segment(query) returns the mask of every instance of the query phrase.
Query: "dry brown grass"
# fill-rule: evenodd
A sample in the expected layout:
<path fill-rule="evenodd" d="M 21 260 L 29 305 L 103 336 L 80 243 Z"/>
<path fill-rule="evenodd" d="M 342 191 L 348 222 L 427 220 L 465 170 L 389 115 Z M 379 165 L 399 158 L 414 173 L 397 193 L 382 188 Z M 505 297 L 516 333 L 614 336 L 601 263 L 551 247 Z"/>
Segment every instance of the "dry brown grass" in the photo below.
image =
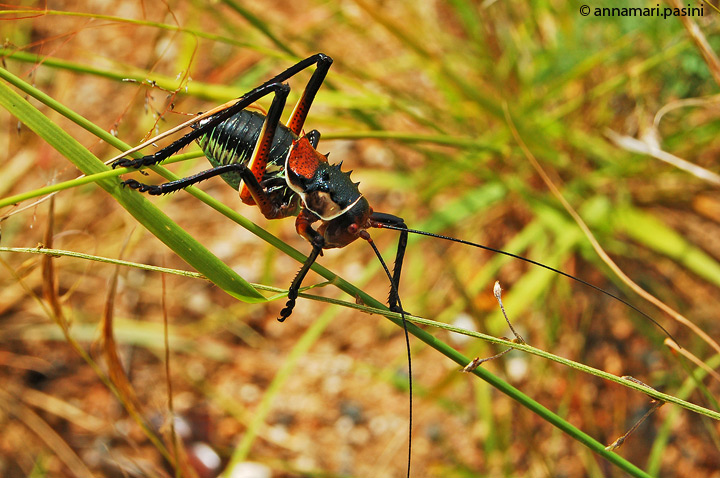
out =
<path fill-rule="evenodd" d="M 7 54 L 37 53 L 38 62 L 6 57 L 7 69 L 131 145 L 184 120 L 242 93 L 290 65 L 299 58 L 322 50 L 336 59 L 307 125 L 324 132 L 320 149 L 354 172 L 375 209 L 403 216 L 408 224 L 519 252 L 620 293 L 661 321 L 688 351 L 715 368 L 720 363 L 712 347 L 635 297 L 603 266 L 567 214 L 545 188 L 514 141 L 502 111 L 506 102 L 522 137 L 621 268 L 639 284 L 694 321 L 710 338 L 719 338 L 720 198 L 715 185 L 647 156 L 628 153 L 606 139 L 606 129 L 640 139 L 656 133 L 664 150 L 717 173 L 718 125 L 714 83 L 704 57 L 679 20 L 580 17 L 576 5 L 453 2 L 275 1 L 245 6 L 260 23 L 254 24 L 224 2 L 113 2 L 93 4 L 68 1 L 47 7 L 90 16 L 16 13 L 1 16 Z M 173 409 L 189 423 L 193 441 L 210 444 L 225 461 L 249 434 L 247 460 L 263 463 L 277 476 L 404 476 L 407 440 L 406 361 L 402 331 L 381 317 L 302 299 L 286 324 L 274 321 L 283 303 L 244 304 L 206 281 L 120 268 L 115 299 L 108 310 L 114 265 L 64 257 L 53 259 L 52 275 L 39 255 L 2 252 L 0 281 L 0 473 L 4 476 L 173 476 L 159 449 L 137 423 L 144 420 L 171 450 L 162 316 L 168 315 Z M 618 375 L 631 375 L 663 391 L 715 409 L 719 383 L 690 373 L 693 366 L 669 352 L 658 329 L 616 302 L 556 276 L 457 245 L 417 239 L 410 244 L 401 293 L 406 310 L 451 324 L 465 313 L 476 329 L 497 336 L 508 334 L 491 293 L 494 280 L 502 281 L 509 313 L 529 344 Z M 417 341 L 412 341 L 416 418 L 413 431 L 413 476 L 625 476 L 547 423 Z M 514 352 L 486 366 L 602 443 L 612 443 L 650 406 L 645 395 L 532 356 Z M 55 199 L 53 247 L 119 259 L 140 263 L 188 270 L 188 266 L 145 230 L 104 191 L 92 184 L 63 191 Z M 618 452 L 640 468 L 662 476 L 720 476 L 718 423 L 665 405 Z M 299 265 L 186 193 L 153 199 L 153 203 L 247 280 L 287 288 Z M 26 192 L 79 174 L 68 161 L 3 110 L 0 197 Z M 381 299 L 389 288 L 369 248 L 358 243 L 320 258 L 322 264 Z M 115 340 L 142 420 L 133 420 L 101 376 L 108 372 L 100 341 L 102 317 L 112 315 Z M 44 203 L 2 221 L 2 247 L 29 247 L 48 242 L 49 206 Z M 219 179 L 200 187 L 296 248 L 307 251 L 291 220 L 267 222 Z M 48 117 L 104 161 L 117 154 L 109 145 L 42 105 Z M 490 355 L 498 350 L 476 340 L 460 341 L 444 331 L 429 330 L 468 355 Z M 717 15 L 705 4 L 705 17 L 693 18 L 716 51 Z M 68 335 L 100 365 L 98 373 L 82 358 L 55 321 L 60 313 L 68 322 Z M 169 100 L 161 89 L 117 80 L 123 77 L 152 78 L 178 93 Z M 653 117 L 663 106 L 687 97 L 703 100 L 668 112 L 654 130 Z M 119 19 L 145 20 L 219 36 L 211 39 Z M 207 168 L 203 159 L 172 166 L 181 175 Z M 374 234 L 389 259 L 393 255 L 394 233 Z M 55 59 L 96 69 L 84 73 Z M 317 293 L 348 299 L 328 286 Z M 296 94 L 306 76 L 291 84 Z"/>

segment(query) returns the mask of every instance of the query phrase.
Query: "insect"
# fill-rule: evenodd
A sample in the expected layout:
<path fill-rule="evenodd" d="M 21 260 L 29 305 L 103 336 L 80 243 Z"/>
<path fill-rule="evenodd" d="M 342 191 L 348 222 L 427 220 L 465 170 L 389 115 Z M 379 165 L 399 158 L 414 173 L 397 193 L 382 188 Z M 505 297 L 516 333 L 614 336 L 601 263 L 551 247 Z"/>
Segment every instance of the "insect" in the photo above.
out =
<path fill-rule="evenodd" d="M 290 286 L 286 305 L 280 313 L 279 321 L 284 321 L 292 314 L 302 281 L 323 249 L 342 248 L 360 238 L 371 241 L 366 229 L 388 227 L 401 229 L 389 301 L 391 310 L 399 311 L 397 288 L 407 241 L 407 228 L 401 217 L 375 212 L 350 177 L 350 172 L 343 172 L 339 164 L 331 166 L 326 156 L 316 151 L 321 134 L 316 130 L 301 135 L 311 105 L 333 61 L 329 56 L 319 53 L 298 63 L 245 95 L 234 105 L 202 121 L 188 134 L 155 153 L 138 159 L 121 159 L 113 163 L 113 167 L 141 167 L 160 163 L 196 139 L 214 168 L 183 179 L 159 185 L 148 185 L 132 179 L 124 181 L 125 186 L 153 195 L 167 194 L 219 175 L 232 187 L 238 190 L 243 203 L 258 206 L 265 218 L 274 219 L 296 216 L 296 231 L 312 245 L 312 251 Z M 316 68 L 286 125 L 279 124 L 290 88 L 283 82 L 312 65 Z M 269 94 L 275 95 L 266 116 L 246 109 L 251 104 Z"/>
<path fill-rule="evenodd" d="M 410 428 L 412 432 L 412 377 L 407 326 L 398 291 L 403 261 L 409 232 L 452 241 L 507 255 L 547 269 L 589 286 L 622 302 L 659 325 L 651 318 L 626 301 L 600 288 L 574 276 L 532 260 L 500 250 L 463 240 L 408 228 L 402 218 L 386 213 L 375 212 L 350 177 L 350 172 L 342 172 L 340 164 L 329 164 L 327 156 L 316 151 L 321 134 L 315 129 L 303 135 L 303 127 L 313 101 L 333 62 L 329 56 L 318 53 L 298 63 L 239 98 L 233 105 L 200 121 L 191 132 L 153 154 L 137 159 L 124 158 L 114 162 L 113 167 L 142 167 L 160 163 L 192 142 L 197 141 L 213 167 L 190 177 L 158 185 L 149 185 L 130 178 L 122 183 L 126 186 L 152 195 L 167 194 L 219 175 L 232 187 L 238 190 L 242 203 L 258 206 L 265 218 L 274 219 L 296 216 L 296 230 L 313 248 L 289 288 L 287 301 L 278 319 L 282 322 L 292 315 L 302 282 L 312 265 L 325 249 L 342 248 L 360 238 L 371 244 L 390 281 L 389 307 L 402 315 L 408 349 L 410 404 Z M 372 228 L 399 230 L 398 245 L 392 275 L 381 257 L 368 232 Z M 315 69 L 287 123 L 281 125 L 280 120 L 290 90 L 285 81 L 314 64 Z M 247 110 L 250 105 L 268 95 L 273 95 L 272 103 L 266 115 Z M 408 477 L 411 453 L 408 446 Z"/>

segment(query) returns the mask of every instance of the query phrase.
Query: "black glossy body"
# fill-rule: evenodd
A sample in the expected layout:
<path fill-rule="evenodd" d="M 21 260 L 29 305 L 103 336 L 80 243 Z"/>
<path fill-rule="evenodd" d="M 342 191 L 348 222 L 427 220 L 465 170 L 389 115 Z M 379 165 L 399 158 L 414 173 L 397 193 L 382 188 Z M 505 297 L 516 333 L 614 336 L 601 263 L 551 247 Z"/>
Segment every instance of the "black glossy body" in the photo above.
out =
<path fill-rule="evenodd" d="M 197 141 L 210 163 L 215 167 L 232 164 L 239 164 L 248 165 L 260 136 L 266 117 L 258 112 L 242 110 L 219 124 L 205 130 L 203 135 Z M 288 186 L 285 179 L 285 162 L 293 143 L 298 137 L 284 125 L 278 124 L 268 156 L 267 166 L 260 184 L 275 201 L 280 204 L 289 204 L 292 200 L 294 193 Z M 241 174 L 235 171 L 231 171 L 220 175 L 233 189 L 238 190 L 243 179 Z M 203 122 L 199 122 L 199 129 L 204 126 Z"/>

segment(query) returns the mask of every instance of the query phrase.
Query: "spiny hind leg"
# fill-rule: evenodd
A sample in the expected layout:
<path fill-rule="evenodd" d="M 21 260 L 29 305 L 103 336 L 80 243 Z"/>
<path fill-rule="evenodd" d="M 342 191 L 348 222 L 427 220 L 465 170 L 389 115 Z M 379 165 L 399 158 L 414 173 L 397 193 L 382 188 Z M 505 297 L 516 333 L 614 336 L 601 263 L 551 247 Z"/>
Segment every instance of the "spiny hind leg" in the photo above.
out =
<path fill-rule="evenodd" d="M 317 63 L 317 68 L 310 80 L 290 119 L 291 129 L 299 136 L 310 106 L 332 63 L 332 59 L 326 55 L 319 53 L 299 62 L 273 78 L 242 96 L 236 103 L 204 120 L 201 126 L 162 149 L 154 153 L 137 159 L 121 158 L 113 163 L 111 167 L 128 167 L 137 168 L 159 164 L 219 124 L 252 104 L 276 89 L 276 85 L 280 84 L 312 65 Z"/>
<path fill-rule="evenodd" d="M 312 104 L 319 89 L 322 85 L 329 70 L 333 62 L 332 58 L 324 54 L 318 53 L 299 63 L 292 68 L 302 67 L 293 72 L 291 76 L 303 69 L 315 63 L 317 66 L 303 92 L 301 97 L 295 106 L 286 126 L 295 134 L 299 136 L 302 132 L 302 129 Z"/>

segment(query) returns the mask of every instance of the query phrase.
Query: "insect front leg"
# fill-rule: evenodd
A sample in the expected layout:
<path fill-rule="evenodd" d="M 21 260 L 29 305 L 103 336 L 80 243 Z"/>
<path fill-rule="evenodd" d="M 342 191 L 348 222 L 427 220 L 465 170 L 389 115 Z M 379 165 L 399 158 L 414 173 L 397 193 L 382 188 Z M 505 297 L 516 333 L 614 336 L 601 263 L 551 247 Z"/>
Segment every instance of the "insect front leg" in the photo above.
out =
<path fill-rule="evenodd" d="M 377 212 L 373 212 L 370 217 L 371 227 L 381 228 L 385 225 L 393 226 L 400 229 L 400 233 L 394 266 L 392 279 L 394 287 L 391 287 L 388 301 L 390 310 L 397 312 L 399 311 L 398 302 L 398 293 L 403 261 L 405 252 L 407 245 L 408 234 L 407 227 L 402 218 L 389 214 Z"/>

